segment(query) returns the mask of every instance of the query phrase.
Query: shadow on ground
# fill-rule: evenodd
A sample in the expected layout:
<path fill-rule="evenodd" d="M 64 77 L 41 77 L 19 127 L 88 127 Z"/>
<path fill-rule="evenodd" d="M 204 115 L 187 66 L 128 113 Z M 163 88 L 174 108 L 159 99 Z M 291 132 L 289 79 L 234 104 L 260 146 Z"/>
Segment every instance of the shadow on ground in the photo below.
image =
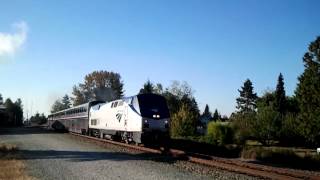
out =
<path fill-rule="evenodd" d="M 52 130 L 49 130 L 44 127 L 40 127 L 36 126 L 34 127 L 23 127 L 5 128 L 0 128 L 0 135 L 16 135 L 33 134 L 53 134 L 58 133 Z"/>
<path fill-rule="evenodd" d="M 20 159 L 27 160 L 35 160 L 48 159 L 46 160 L 55 159 L 63 159 L 69 161 L 75 162 L 94 161 L 108 160 L 115 161 L 120 161 L 141 160 L 148 160 L 158 162 L 173 163 L 179 159 L 171 157 L 170 157 L 162 155 L 158 155 L 150 153 L 131 154 L 127 153 L 119 152 L 97 152 L 75 151 L 67 151 L 45 150 L 18 150 L 18 152 L 21 156 L 20 155 Z"/>

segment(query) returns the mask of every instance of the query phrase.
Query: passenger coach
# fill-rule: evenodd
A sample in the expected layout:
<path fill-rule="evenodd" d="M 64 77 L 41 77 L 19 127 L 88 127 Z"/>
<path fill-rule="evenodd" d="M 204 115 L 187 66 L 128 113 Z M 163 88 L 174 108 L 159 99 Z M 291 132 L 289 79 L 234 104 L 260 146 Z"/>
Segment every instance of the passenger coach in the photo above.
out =
<path fill-rule="evenodd" d="M 48 126 L 58 131 L 68 131 L 77 133 L 86 134 L 88 133 L 88 129 L 89 113 L 90 107 L 95 106 L 93 105 L 105 103 L 105 101 L 93 101 L 88 103 L 87 103 L 74 107 L 57 112 L 52 114 L 48 116 Z"/>

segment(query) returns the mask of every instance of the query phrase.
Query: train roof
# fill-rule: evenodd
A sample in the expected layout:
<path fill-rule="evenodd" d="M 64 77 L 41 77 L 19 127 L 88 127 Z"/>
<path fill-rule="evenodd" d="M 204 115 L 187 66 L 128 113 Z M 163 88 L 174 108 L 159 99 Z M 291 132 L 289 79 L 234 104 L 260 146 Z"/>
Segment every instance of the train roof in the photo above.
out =
<path fill-rule="evenodd" d="M 55 112 L 56 113 L 52 113 L 48 116 L 56 114 L 70 110 L 77 109 L 77 108 L 86 107 L 101 103 L 106 103 L 106 101 L 90 101 L 90 102 L 78 105 L 70 108 Z"/>

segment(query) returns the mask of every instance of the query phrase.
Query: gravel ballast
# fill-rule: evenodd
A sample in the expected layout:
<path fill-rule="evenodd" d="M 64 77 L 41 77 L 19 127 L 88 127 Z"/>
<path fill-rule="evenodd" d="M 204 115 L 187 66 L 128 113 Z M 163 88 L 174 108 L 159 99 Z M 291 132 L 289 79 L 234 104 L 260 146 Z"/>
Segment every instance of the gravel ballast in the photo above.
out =
<path fill-rule="evenodd" d="M 150 154 L 135 152 L 131 153 L 126 150 L 112 146 L 106 146 L 102 147 L 91 142 L 84 141 L 67 134 L 57 133 L 37 128 L 18 128 L 16 129 L 0 129 L 0 142 L 14 144 L 18 146 L 20 155 L 25 161 L 27 168 L 27 172 L 32 176 L 39 179 L 126 179 L 130 180 L 141 179 L 181 179 L 185 180 L 190 179 L 257 179 L 257 178 L 213 168 L 199 165 L 183 161 L 178 161 Z"/>

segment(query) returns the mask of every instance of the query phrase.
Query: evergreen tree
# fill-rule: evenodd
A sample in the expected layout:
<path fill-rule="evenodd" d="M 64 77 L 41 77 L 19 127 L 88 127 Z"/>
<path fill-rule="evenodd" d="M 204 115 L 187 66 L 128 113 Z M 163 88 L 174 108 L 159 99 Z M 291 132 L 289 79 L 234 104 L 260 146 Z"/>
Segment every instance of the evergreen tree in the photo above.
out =
<path fill-rule="evenodd" d="M 162 95 L 160 94 L 163 94 L 163 87 L 161 83 L 157 83 L 154 88 L 154 93 Z"/>
<path fill-rule="evenodd" d="M 55 101 L 51 108 L 51 113 L 54 113 L 65 109 L 65 107 L 63 103 L 59 100 L 59 99 Z"/>
<path fill-rule="evenodd" d="M 286 110 L 286 96 L 284 86 L 283 76 L 280 72 L 279 78 L 278 76 L 278 81 L 275 93 L 275 101 L 274 106 L 275 110 L 281 114 L 284 114 Z"/>
<path fill-rule="evenodd" d="M 20 98 L 19 98 L 15 101 L 14 105 L 15 103 L 14 115 L 15 113 L 15 121 L 14 126 L 21 126 L 23 123 L 23 107 L 22 102 Z"/>
<path fill-rule="evenodd" d="M 21 126 L 23 123 L 23 114 L 22 103 L 21 99 L 19 99 L 15 102 L 13 103 L 11 99 L 9 98 L 5 101 L 4 105 L 5 105 L 8 116 L 7 122 L 3 123 L 6 124 L 8 126 Z"/>
<path fill-rule="evenodd" d="M 6 124 L 10 126 L 13 126 L 14 118 L 14 104 L 10 98 L 7 98 L 4 103 L 4 105 L 5 105 L 8 116 L 7 122 Z"/>
<path fill-rule="evenodd" d="M 257 105 L 256 104 L 257 98 L 258 98 L 256 93 L 253 92 L 253 88 L 252 83 L 248 78 L 244 83 L 244 86 L 240 88 L 242 89 L 240 90 L 238 90 L 240 94 L 240 96 L 241 97 L 237 98 L 237 107 L 236 107 L 240 113 L 248 113 L 255 112 L 256 110 Z"/>
<path fill-rule="evenodd" d="M 149 80 L 144 84 L 142 89 L 140 89 L 139 94 L 147 94 L 154 93 L 155 89 L 154 91 L 154 87 L 153 83 Z"/>
<path fill-rule="evenodd" d="M 187 106 L 188 106 L 188 107 L 193 114 L 194 112 L 194 114 L 198 120 L 199 116 L 200 118 L 200 111 L 198 105 L 198 104 L 195 99 L 194 97 L 190 98 L 187 96 L 183 96 L 183 98 L 181 100 L 181 105 L 183 104 Z"/>
<path fill-rule="evenodd" d="M 219 120 L 221 118 L 220 114 L 219 114 L 217 109 L 215 109 L 215 111 L 213 115 L 213 118 L 211 118 L 215 121 Z"/>
<path fill-rule="evenodd" d="M 3 104 L 3 98 L 1 94 L 0 95 L 0 105 Z"/>
<path fill-rule="evenodd" d="M 318 146 L 320 145 L 320 84 L 320 35 L 316 40 L 309 45 L 308 52 L 304 54 L 303 60 L 305 69 L 298 79 L 299 80 L 297 88 L 295 93 L 299 104 L 299 111 L 300 109 L 299 117 L 301 124 L 303 136 L 305 137 L 309 145 Z"/>
<path fill-rule="evenodd" d="M 210 120 L 212 117 L 212 113 L 210 111 L 208 104 L 206 104 L 205 109 L 202 115 L 204 117 L 208 117 Z"/>
<path fill-rule="evenodd" d="M 43 113 L 41 115 L 37 112 L 35 115 L 30 118 L 30 120 L 31 122 L 39 124 L 39 125 L 44 124 L 47 122 L 47 119 Z"/>
<path fill-rule="evenodd" d="M 64 95 L 61 102 L 63 104 L 63 108 L 66 109 L 70 108 L 71 106 L 71 102 L 69 97 L 66 93 L 65 97 Z"/>

